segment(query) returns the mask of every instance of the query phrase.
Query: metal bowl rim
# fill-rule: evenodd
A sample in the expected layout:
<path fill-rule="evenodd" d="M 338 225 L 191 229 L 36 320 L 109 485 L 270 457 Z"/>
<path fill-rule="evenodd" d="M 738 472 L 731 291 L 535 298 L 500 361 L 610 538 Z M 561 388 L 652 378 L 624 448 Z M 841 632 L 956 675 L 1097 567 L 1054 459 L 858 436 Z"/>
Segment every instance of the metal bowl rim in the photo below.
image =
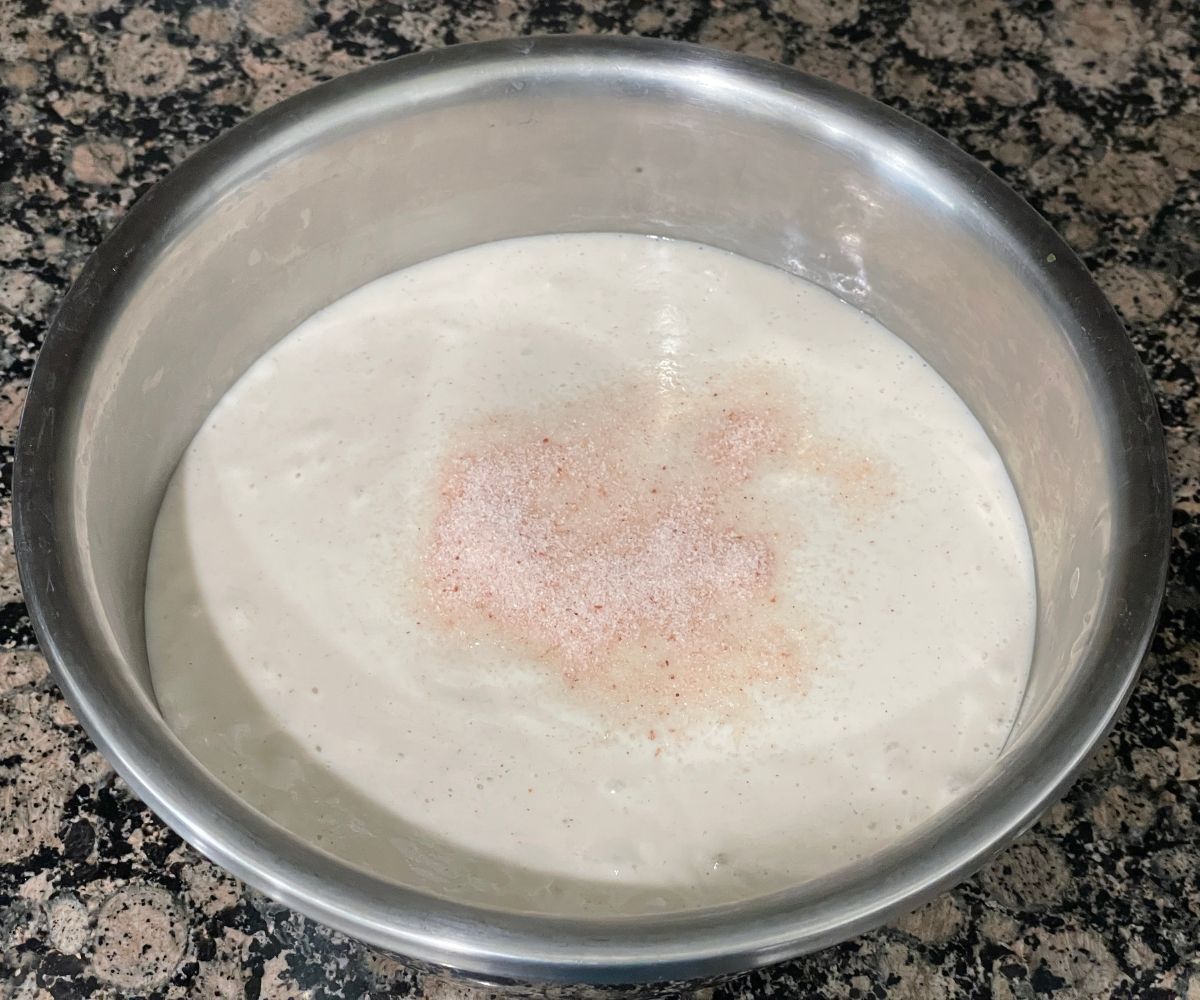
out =
<path fill-rule="evenodd" d="M 625 38 L 552 37 L 477 43 L 403 57 L 303 92 L 238 125 L 186 160 L 136 204 L 92 256 L 53 319 L 33 376 L 18 441 L 14 486 L 14 538 L 29 613 L 55 678 L 91 738 L 142 799 L 200 852 L 275 899 L 331 927 L 393 952 L 492 980 L 608 984 L 667 981 L 739 971 L 822 947 L 877 925 L 967 876 L 1023 832 L 1062 791 L 1115 721 L 1149 647 L 1165 585 L 1170 537 L 1170 501 L 1161 428 L 1144 372 L 1116 315 L 1073 252 L 1031 208 L 989 171 L 943 138 L 882 104 L 783 66 L 675 42 Z M 988 787 L 954 810 L 935 853 L 906 841 L 880 854 L 865 866 L 748 902 L 650 918 L 565 918 L 494 911 L 450 902 L 367 875 L 302 842 L 247 806 L 207 775 L 152 709 L 130 727 L 110 718 L 111 694 L 89 669 L 80 627 L 88 613 L 68 600 L 71 589 L 55 545 L 64 499 L 55 492 L 54 462 L 63 445 L 54 416 L 66 410 L 92 321 L 122 279 L 154 259 L 156 233 L 181 212 L 200 209 L 216 178 L 228 179 L 266 143 L 296 140 L 319 114 L 422 76 L 489 67 L 517 73 L 542 61 L 609 60 L 671 74 L 684 67 L 729 75 L 744 85 L 780 91 L 845 113 L 925 159 L 936 157 L 939 169 L 963 185 L 1030 255 L 1058 262 L 1042 280 L 1081 320 L 1079 348 L 1103 359 L 1111 398 L 1129 401 L 1133 411 L 1113 415 L 1131 445 L 1120 457 L 1131 494 L 1124 508 L 1145 515 L 1113 526 L 1127 540 L 1124 623 L 1102 651 L 1105 668 L 1092 700 L 1045 735 L 1062 739 L 1049 752 L 1027 753 L 1010 762 L 1020 795 Z M 206 795 L 236 822 L 213 832 L 202 816 Z"/>

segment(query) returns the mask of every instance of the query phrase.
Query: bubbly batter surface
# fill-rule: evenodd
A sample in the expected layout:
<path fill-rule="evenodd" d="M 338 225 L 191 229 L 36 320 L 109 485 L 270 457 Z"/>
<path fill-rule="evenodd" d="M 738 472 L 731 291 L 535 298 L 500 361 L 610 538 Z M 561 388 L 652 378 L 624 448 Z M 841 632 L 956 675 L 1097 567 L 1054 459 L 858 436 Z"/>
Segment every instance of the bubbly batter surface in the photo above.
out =
<path fill-rule="evenodd" d="M 996 758 L 1017 708 L 1032 649 L 1034 599 L 1032 561 L 1021 512 L 998 455 L 961 400 L 903 342 L 826 291 L 766 266 L 695 244 L 592 233 L 518 239 L 452 254 L 378 280 L 312 317 L 253 366 L 216 407 L 186 453 L 169 487 L 154 535 L 147 587 L 147 636 L 156 691 L 167 719 L 197 756 L 264 812 L 344 858 L 406 883 L 464 899 L 553 912 L 652 911 L 737 899 L 820 875 L 884 845 L 947 803 Z"/>

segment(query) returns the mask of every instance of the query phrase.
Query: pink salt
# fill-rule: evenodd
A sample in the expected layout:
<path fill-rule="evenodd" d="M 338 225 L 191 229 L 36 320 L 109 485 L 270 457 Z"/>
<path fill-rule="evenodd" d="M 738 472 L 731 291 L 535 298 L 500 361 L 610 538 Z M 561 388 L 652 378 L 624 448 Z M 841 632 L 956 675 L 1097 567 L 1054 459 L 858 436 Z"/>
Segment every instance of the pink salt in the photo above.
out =
<path fill-rule="evenodd" d="M 776 604 L 776 540 L 750 511 L 753 478 L 773 463 L 792 461 L 805 452 L 788 434 L 788 422 L 760 386 L 736 383 L 665 408 L 653 385 L 633 385 L 557 408 L 495 417 L 447 461 L 423 563 L 434 606 L 444 622 L 517 647 L 557 667 L 572 686 L 584 685 L 625 709 L 679 721 L 688 710 L 726 715 L 747 700 L 749 689 L 766 682 L 796 682 L 805 665 L 806 630 L 795 609 Z"/>

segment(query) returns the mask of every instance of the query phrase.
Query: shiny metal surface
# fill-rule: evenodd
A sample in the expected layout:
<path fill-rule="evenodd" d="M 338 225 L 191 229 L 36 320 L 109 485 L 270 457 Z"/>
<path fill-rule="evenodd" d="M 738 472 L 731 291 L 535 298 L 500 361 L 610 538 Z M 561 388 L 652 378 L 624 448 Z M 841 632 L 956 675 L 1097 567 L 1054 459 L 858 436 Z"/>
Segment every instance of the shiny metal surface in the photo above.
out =
<path fill-rule="evenodd" d="M 868 100 L 782 67 L 687 46 L 647 41 L 555 38 L 491 43 L 408 57 L 323 86 L 251 119 L 196 155 L 147 195 L 96 253 L 59 311 L 37 364 L 18 445 L 15 494 L 16 542 L 29 608 L 57 679 L 96 743 L 140 795 L 197 849 L 280 901 L 373 944 L 474 975 L 546 982 L 628 983 L 711 975 L 773 961 L 844 939 L 914 905 L 973 871 L 1027 827 L 1060 793 L 1120 710 L 1150 639 L 1164 581 L 1169 530 L 1168 488 L 1161 432 L 1146 380 L 1118 321 L 1076 258 L 1030 208 L 967 156 L 915 123 Z M 473 909 L 373 877 L 298 839 L 244 804 L 196 763 L 161 720 L 149 684 L 143 633 L 142 588 L 151 529 L 170 471 L 211 406 L 255 358 L 309 314 L 374 277 L 442 252 L 513 235 L 590 229 L 654 233 L 708 242 L 804 275 L 863 308 L 910 342 L 967 400 L 1006 458 L 1032 531 L 1039 588 L 1039 632 L 1030 687 L 1007 751 L 977 789 L 904 841 L 862 865 L 746 903 L 647 919 L 577 920 Z"/>

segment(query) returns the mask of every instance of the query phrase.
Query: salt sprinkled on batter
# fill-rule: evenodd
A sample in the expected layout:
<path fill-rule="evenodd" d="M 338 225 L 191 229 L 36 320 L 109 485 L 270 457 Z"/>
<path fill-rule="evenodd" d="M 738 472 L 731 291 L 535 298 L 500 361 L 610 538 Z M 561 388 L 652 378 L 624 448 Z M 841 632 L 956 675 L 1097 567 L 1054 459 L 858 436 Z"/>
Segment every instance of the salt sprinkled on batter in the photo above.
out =
<path fill-rule="evenodd" d="M 684 712 L 729 716 L 745 706 L 754 687 L 802 682 L 816 638 L 795 608 L 780 609 L 775 593 L 778 525 L 763 524 L 752 500 L 755 478 L 799 469 L 822 470 L 828 463 L 811 441 L 798 442 L 792 426 L 799 416 L 785 413 L 771 401 L 771 375 L 765 368 L 728 380 L 709 379 L 701 393 L 664 395 L 656 385 L 634 381 L 597 397 L 534 411 L 494 416 L 473 431 L 477 440 L 449 458 L 424 563 L 436 609 L 445 622 L 515 645 L 557 666 L 568 683 L 601 693 L 641 723 L 647 710 L 680 726 Z M 874 490 L 874 480 L 861 476 L 854 487 L 860 495 Z"/>

